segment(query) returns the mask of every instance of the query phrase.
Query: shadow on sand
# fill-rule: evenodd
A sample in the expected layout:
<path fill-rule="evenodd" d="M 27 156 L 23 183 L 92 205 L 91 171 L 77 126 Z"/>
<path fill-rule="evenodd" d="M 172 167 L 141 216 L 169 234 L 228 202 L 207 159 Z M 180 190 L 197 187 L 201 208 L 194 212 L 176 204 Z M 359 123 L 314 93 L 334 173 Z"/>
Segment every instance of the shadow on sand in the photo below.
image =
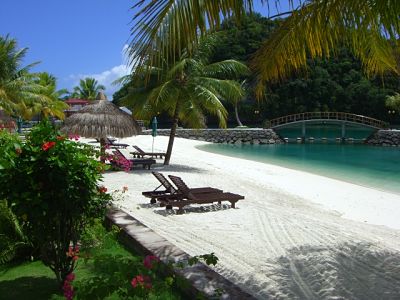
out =
<path fill-rule="evenodd" d="M 400 299 L 400 253 L 383 250 L 372 244 L 349 242 L 332 247 L 310 247 L 306 246 L 288 251 L 287 255 L 281 257 L 276 261 L 268 261 L 257 273 L 262 273 L 268 283 L 263 284 L 264 290 L 258 295 L 265 299 L 362 299 L 375 300 L 388 299 Z M 248 280 L 242 281 L 242 288 L 247 289 L 251 288 L 254 277 L 250 276 Z"/>

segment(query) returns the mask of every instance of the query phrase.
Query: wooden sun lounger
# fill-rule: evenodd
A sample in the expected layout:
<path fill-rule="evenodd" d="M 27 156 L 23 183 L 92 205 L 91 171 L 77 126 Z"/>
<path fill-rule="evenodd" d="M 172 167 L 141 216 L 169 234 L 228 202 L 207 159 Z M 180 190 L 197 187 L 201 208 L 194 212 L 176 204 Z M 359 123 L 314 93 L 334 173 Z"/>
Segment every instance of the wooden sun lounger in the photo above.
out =
<path fill-rule="evenodd" d="M 146 152 L 144 151 L 139 147 L 135 145 L 134 146 L 131 146 L 136 149 L 136 151 L 130 153 L 134 156 L 132 157 L 141 157 L 148 156 L 152 157 L 161 158 L 165 157 L 166 153 L 160 152 Z"/>
<path fill-rule="evenodd" d="M 107 144 L 110 148 L 117 149 L 124 148 L 124 149 L 128 147 L 129 145 L 130 144 L 120 143 L 115 143 L 116 139 L 112 138 L 106 138 L 105 140 L 106 146 Z M 98 139 L 95 140 L 98 142 L 100 142 L 100 140 Z"/>
<path fill-rule="evenodd" d="M 124 159 L 129 161 L 132 163 L 131 170 L 136 166 L 138 165 L 142 165 L 144 170 L 146 167 L 150 170 L 151 165 L 156 163 L 157 162 L 153 159 L 140 159 L 138 158 L 134 159 L 130 159 L 126 158 L 124 154 L 119 150 L 118 149 L 114 151 L 113 150 L 113 154 L 121 159 Z"/>
<path fill-rule="evenodd" d="M 130 145 L 123 143 L 115 143 L 115 139 L 111 139 L 107 138 L 106 141 L 106 142 L 110 147 L 111 148 L 117 149 L 121 148 L 125 148 L 124 149 L 128 147 Z"/>
<path fill-rule="evenodd" d="M 161 205 L 165 205 L 166 202 L 171 201 L 171 197 L 179 198 L 179 199 L 183 198 L 183 195 L 179 193 L 179 192 L 169 181 L 162 173 L 156 172 L 151 172 L 157 179 L 161 184 L 152 191 L 142 192 L 142 195 L 148 198 L 151 198 L 150 203 L 156 203 L 157 199 L 161 204 Z M 191 192 L 195 194 L 206 193 L 222 193 L 222 190 L 209 187 L 193 188 L 189 188 L 185 185 Z M 157 190 L 163 186 L 166 190 Z"/>
<path fill-rule="evenodd" d="M 244 199 L 244 196 L 232 193 L 223 193 L 219 192 L 215 193 L 206 193 L 196 194 L 191 192 L 181 178 L 176 176 L 169 175 L 169 177 L 178 189 L 178 193 L 179 193 L 184 197 L 178 197 L 174 199 L 174 195 L 171 195 L 171 198 L 168 198 L 167 208 L 178 207 L 178 212 L 179 214 L 183 213 L 183 207 L 190 204 L 203 204 L 217 202 L 221 204 L 222 201 L 228 201 L 231 203 L 231 207 L 235 209 L 235 203 L 239 200 Z"/>

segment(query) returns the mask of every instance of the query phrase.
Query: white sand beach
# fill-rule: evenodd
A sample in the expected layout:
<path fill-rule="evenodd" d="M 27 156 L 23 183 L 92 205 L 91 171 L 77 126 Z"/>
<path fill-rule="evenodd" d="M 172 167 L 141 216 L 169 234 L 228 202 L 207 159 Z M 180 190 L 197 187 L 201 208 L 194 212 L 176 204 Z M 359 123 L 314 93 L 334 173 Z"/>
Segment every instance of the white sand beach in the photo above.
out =
<path fill-rule="evenodd" d="M 197 149 L 203 142 L 176 138 L 170 166 L 162 166 L 162 160 L 152 169 L 168 174 L 174 174 L 182 177 L 190 187 L 212 186 L 227 191 L 244 195 L 246 199 L 238 201 L 235 209 L 231 209 L 229 203 L 186 207 L 184 215 L 177 215 L 175 210 L 170 210 L 149 204 L 149 199 L 142 196 L 140 192 L 154 189 L 159 184 L 148 170 L 137 169 L 131 172 L 111 172 L 105 174 L 104 185 L 110 190 L 121 189 L 125 185 L 129 189 L 124 198 L 116 203 L 144 224 L 191 255 L 196 255 L 214 252 L 220 260 L 214 269 L 249 293 L 260 299 L 400 299 L 400 195 L 388 193 L 324 177 L 267 164 L 209 153 Z M 151 150 L 151 136 L 139 136 L 119 141 L 132 145 L 136 144 L 146 150 Z M 155 151 L 166 150 L 168 137 L 156 137 Z"/>

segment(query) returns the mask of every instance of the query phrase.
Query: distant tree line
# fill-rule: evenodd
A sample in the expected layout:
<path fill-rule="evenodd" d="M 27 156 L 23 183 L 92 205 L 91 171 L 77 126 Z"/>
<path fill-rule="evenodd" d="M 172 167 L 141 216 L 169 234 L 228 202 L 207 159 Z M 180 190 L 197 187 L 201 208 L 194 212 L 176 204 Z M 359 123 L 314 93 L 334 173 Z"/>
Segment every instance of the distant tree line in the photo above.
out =
<path fill-rule="evenodd" d="M 293 75 L 285 81 L 269 85 L 265 92 L 265 99 L 257 102 L 251 87 L 252 77 L 248 78 L 251 85 L 246 98 L 239 109 L 241 118 L 245 123 L 256 123 L 264 120 L 286 115 L 310 111 L 339 111 L 365 115 L 387 121 L 400 123 L 400 112 L 393 114 L 385 104 L 387 96 L 391 96 L 400 90 L 400 77 L 390 74 L 366 78 L 362 71 L 361 63 L 343 46 L 333 58 L 308 60 L 308 65 L 306 71 Z M 253 14 L 244 19 L 240 25 L 232 20 L 224 22 L 219 33 L 218 43 L 214 55 L 215 60 L 231 58 L 248 63 L 252 55 L 277 26 L 281 20 L 270 20 L 258 14 Z M 233 120 L 233 108 L 228 106 L 229 117 Z"/>

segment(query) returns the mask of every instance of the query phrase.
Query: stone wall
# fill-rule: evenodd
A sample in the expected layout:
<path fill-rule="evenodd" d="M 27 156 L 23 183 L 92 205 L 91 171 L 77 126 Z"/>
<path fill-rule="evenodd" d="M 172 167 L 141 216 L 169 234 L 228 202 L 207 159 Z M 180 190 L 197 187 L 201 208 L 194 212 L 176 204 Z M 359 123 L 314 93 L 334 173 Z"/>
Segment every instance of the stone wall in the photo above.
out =
<path fill-rule="evenodd" d="M 179 137 L 189 139 L 199 140 L 216 143 L 245 144 L 279 144 L 284 142 L 273 130 L 269 129 L 178 129 L 176 133 L 176 137 Z M 158 135 L 169 135 L 170 131 L 169 129 L 159 129 L 157 132 Z M 151 134 L 151 130 L 147 130 L 142 132 L 142 134 L 149 135 Z"/>
<path fill-rule="evenodd" d="M 395 146 L 400 147 L 400 130 L 379 130 L 374 134 L 367 139 L 366 144 L 374 145 L 379 146 Z"/>

